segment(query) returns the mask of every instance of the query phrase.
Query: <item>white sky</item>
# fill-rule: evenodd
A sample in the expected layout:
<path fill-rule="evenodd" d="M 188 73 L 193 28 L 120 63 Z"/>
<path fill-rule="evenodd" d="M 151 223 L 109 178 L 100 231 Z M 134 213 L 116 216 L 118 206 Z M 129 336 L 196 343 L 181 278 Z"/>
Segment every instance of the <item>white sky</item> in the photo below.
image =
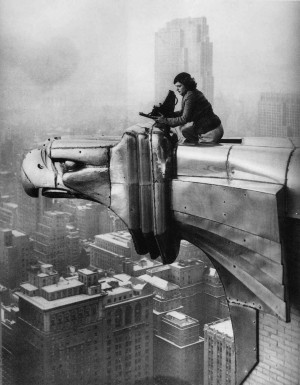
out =
<path fill-rule="evenodd" d="M 106 101 L 108 89 L 118 94 L 118 85 L 124 75 L 120 70 L 128 71 L 129 103 L 138 104 L 153 103 L 154 91 L 154 34 L 168 22 L 174 18 L 197 17 L 206 16 L 210 31 L 210 38 L 214 45 L 214 59 L 215 95 L 223 93 L 227 97 L 250 97 L 264 91 L 300 92 L 300 1 L 198 0 L 0 0 L 0 46 L 1 50 L 0 67 L 2 102 L 16 106 L 16 99 L 21 98 L 20 107 L 26 110 L 26 103 L 34 104 L 41 115 L 42 109 L 41 104 L 47 94 L 54 100 L 64 95 L 76 109 L 82 105 L 91 114 L 92 103 L 94 109 Z M 128 64 L 124 58 L 125 52 L 128 58 Z M 60 114 L 58 106 L 54 113 Z"/>

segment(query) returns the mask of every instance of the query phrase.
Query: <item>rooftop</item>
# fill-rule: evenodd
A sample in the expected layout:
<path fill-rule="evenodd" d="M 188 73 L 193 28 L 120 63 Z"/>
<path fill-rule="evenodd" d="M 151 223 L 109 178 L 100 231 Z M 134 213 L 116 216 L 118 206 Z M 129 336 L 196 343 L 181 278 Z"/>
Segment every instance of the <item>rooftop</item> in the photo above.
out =
<path fill-rule="evenodd" d="M 160 266 L 159 266 L 148 269 L 149 272 L 154 273 L 167 270 L 170 270 L 170 266 L 168 265 L 162 265 Z"/>
<path fill-rule="evenodd" d="M 166 291 L 170 291 L 179 289 L 179 286 L 163 279 L 155 276 L 151 276 L 147 274 L 146 274 L 139 276 L 139 278 L 155 287 Z"/>
<path fill-rule="evenodd" d="M 29 283 L 22 283 L 24 284 L 20 284 L 20 287 L 24 288 L 27 291 L 34 291 L 39 289 L 35 286 Z"/>
<path fill-rule="evenodd" d="M 104 240 L 118 245 L 124 247 L 130 247 L 131 241 L 131 235 L 126 231 L 120 231 L 116 232 L 97 235 L 95 237 L 95 242 L 97 245 L 97 240 Z"/>
<path fill-rule="evenodd" d="M 21 298 L 22 298 L 28 302 L 44 311 L 51 310 L 56 308 L 73 304 L 90 300 L 97 297 L 103 297 L 104 295 L 105 294 L 101 293 L 93 295 L 82 294 L 49 301 L 43 298 L 44 297 L 36 296 L 30 297 L 20 292 L 16 292 L 17 296 Z"/>
<path fill-rule="evenodd" d="M 84 285 L 83 283 L 77 280 L 58 280 L 60 281 L 56 284 L 45 286 L 41 289 L 44 290 L 46 292 L 50 293 L 54 292 L 68 289 L 76 287 L 79 287 Z"/>
<path fill-rule="evenodd" d="M 114 288 L 113 291 L 109 292 L 108 291 L 108 295 L 112 295 L 113 296 L 126 293 L 132 292 L 132 289 L 121 286 L 121 287 Z"/>
<path fill-rule="evenodd" d="M 199 322 L 197 320 L 192 318 L 187 315 L 186 314 L 175 311 L 170 311 L 172 312 L 167 313 L 165 317 L 166 318 L 174 324 L 175 324 L 181 327 L 195 325 Z"/>
<path fill-rule="evenodd" d="M 208 324 L 208 326 L 212 329 L 213 329 L 230 337 L 233 337 L 233 331 L 232 324 L 230 319 L 225 319 L 227 320 L 223 320 L 217 321 L 212 324 Z"/>
<path fill-rule="evenodd" d="M 82 273 L 86 275 L 91 275 L 96 273 L 98 272 L 95 272 L 89 269 L 85 268 L 81 269 L 78 269 L 78 273 Z"/>
<path fill-rule="evenodd" d="M 174 268 L 182 269 L 186 268 L 190 268 L 196 266 L 201 266 L 201 262 L 195 259 L 190 259 L 186 260 L 180 260 L 173 263 L 170 265 Z"/>

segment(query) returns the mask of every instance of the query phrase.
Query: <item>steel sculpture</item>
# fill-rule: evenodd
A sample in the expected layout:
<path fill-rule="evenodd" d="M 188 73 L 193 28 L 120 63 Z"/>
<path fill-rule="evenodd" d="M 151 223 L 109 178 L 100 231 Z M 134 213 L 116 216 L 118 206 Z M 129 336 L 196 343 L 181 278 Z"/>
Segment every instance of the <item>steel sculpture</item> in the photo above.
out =
<path fill-rule="evenodd" d="M 163 263 L 172 263 L 177 257 L 181 239 L 185 239 L 202 249 L 215 265 L 224 287 L 231 315 L 235 337 L 236 355 L 236 384 L 242 383 L 259 360 L 258 347 L 258 311 L 264 311 L 289 322 L 290 300 L 293 306 L 300 307 L 297 301 L 299 290 L 298 282 L 290 280 L 288 286 L 288 274 L 292 267 L 293 240 L 299 228 L 300 207 L 300 182 L 298 175 L 300 160 L 299 140 L 286 138 L 246 138 L 239 140 L 225 140 L 219 145 L 180 146 L 174 147 L 159 129 L 154 129 L 151 124 L 133 126 L 124 133 L 121 139 L 111 138 L 58 138 L 50 140 L 40 148 L 30 151 L 24 159 L 22 167 L 22 179 L 24 188 L 28 195 L 37 198 L 40 188 L 45 197 L 63 197 L 88 199 L 106 205 L 124 221 L 132 235 L 137 252 L 143 254 L 149 252 L 152 258 L 162 257 Z"/>

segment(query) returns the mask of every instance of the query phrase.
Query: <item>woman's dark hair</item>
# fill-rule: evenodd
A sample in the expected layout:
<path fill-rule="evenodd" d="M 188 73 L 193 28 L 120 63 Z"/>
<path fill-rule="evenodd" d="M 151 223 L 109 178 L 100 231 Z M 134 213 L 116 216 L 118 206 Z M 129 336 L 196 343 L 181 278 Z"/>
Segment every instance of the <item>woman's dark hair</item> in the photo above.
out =
<path fill-rule="evenodd" d="M 185 72 L 181 72 L 183 73 L 179 73 L 174 79 L 174 84 L 178 82 L 179 82 L 185 86 L 187 90 L 192 91 L 196 89 L 197 85 L 196 81 L 191 76 L 191 75 Z"/>

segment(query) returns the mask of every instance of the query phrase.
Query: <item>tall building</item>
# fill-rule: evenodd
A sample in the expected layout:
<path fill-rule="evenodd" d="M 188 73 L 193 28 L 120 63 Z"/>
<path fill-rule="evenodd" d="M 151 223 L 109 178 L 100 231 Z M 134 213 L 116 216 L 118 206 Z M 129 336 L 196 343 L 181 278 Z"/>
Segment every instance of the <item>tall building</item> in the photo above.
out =
<path fill-rule="evenodd" d="M 200 331 L 202 335 L 204 324 L 222 318 L 229 317 L 229 311 L 226 301 L 224 289 L 217 273 L 206 256 L 202 253 L 201 258 L 193 258 L 187 259 L 186 255 L 181 253 L 181 259 L 167 266 L 160 266 L 148 269 L 147 273 L 149 276 L 158 278 L 177 285 L 180 291 L 180 302 L 184 313 L 198 320 L 200 325 Z M 187 255 L 194 255 L 195 251 L 193 247 L 186 246 Z"/>
<path fill-rule="evenodd" d="M 0 283 L 10 289 L 14 289 L 23 281 L 27 280 L 27 270 L 31 263 L 33 258 L 33 244 L 28 235 L 16 230 L 6 229 L 0 229 Z"/>
<path fill-rule="evenodd" d="M 125 272 L 124 268 L 129 270 L 125 270 L 130 275 L 135 269 L 134 275 L 138 275 L 137 271 L 142 269 L 143 262 L 141 262 L 141 256 L 136 253 L 130 233 L 126 230 L 108 233 L 96 235 L 93 243 L 90 244 L 90 265 L 95 268 L 100 268 L 106 270 L 112 269 L 117 273 Z M 135 262 L 132 266 L 132 272 L 130 273 L 130 264 L 128 260 L 136 261 Z M 155 263 L 146 262 L 149 268 L 154 266 Z"/>
<path fill-rule="evenodd" d="M 203 304 L 206 310 L 205 312 L 202 312 L 203 317 L 202 320 L 202 324 L 207 323 L 215 320 L 224 318 L 229 317 L 229 311 L 223 286 L 221 282 L 218 274 L 215 268 L 211 267 L 207 267 L 204 277 L 205 278 L 203 290 L 204 295 L 203 300 Z"/>
<path fill-rule="evenodd" d="M 174 77 L 181 72 L 189 72 L 195 79 L 199 88 L 205 95 L 211 103 L 213 102 L 214 90 L 213 65 L 213 44 L 210 40 L 209 35 L 209 27 L 205 17 L 193 18 L 176 19 L 169 22 L 155 34 L 155 94 L 156 102 L 162 102 L 166 96 L 169 89 L 172 86 Z"/>
<path fill-rule="evenodd" d="M 97 203 L 90 202 L 76 207 L 75 214 L 75 222 L 77 227 L 79 231 L 79 235 L 82 240 L 93 240 L 94 236 L 100 233 L 100 214 L 103 209 L 101 205 Z"/>
<path fill-rule="evenodd" d="M 257 135 L 264 136 L 287 137 L 300 136 L 300 94 L 269 93 L 262 93 L 258 106 L 258 130 Z"/>
<path fill-rule="evenodd" d="M 0 203 L 0 226 L 3 228 L 7 228 L 16 229 L 17 225 L 18 205 L 14 203 L 10 202 L 4 202 Z"/>
<path fill-rule="evenodd" d="M 204 385 L 235 385 L 235 352 L 233 331 L 230 319 L 224 319 L 205 325 L 204 331 Z"/>
<path fill-rule="evenodd" d="M 81 248 L 80 241 L 79 232 L 75 227 L 71 225 L 67 225 L 66 228 L 65 247 L 65 251 L 67 263 L 68 266 L 72 266 L 79 267 L 81 262 L 80 258 L 81 256 Z"/>
<path fill-rule="evenodd" d="M 16 197 L 15 195 L 16 185 L 16 181 L 14 173 L 12 170 L 12 167 L 7 168 L 6 166 L 5 169 L 0 170 L 0 195 L 6 195 L 10 196 L 10 201 L 15 201 Z M 2 164 L 0 166 L 1 167 L 4 165 Z"/>
<path fill-rule="evenodd" d="M 15 305 L 10 306 L 6 306 L 2 304 L 0 307 L 1 314 L 0 321 L 0 331 L 2 327 L 2 375 L 3 385 L 17 385 L 18 377 L 17 378 L 18 368 L 18 362 L 17 353 L 16 349 L 18 345 L 16 322 L 17 314 L 19 310 Z M 0 379 L 0 384 L 2 384 L 1 381 Z"/>
<path fill-rule="evenodd" d="M 180 287 L 182 305 L 185 313 L 194 318 L 201 320 L 203 316 L 204 311 L 203 306 L 203 290 L 204 272 L 205 266 L 204 262 L 199 259 L 191 259 L 187 260 L 179 260 L 170 265 L 170 277 L 169 279 Z M 204 325 L 203 323 L 200 324 L 201 330 Z"/>
<path fill-rule="evenodd" d="M 119 285 L 120 280 L 110 277 L 99 279 L 98 272 L 87 269 L 79 269 L 78 274 L 64 279 L 59 277 L 52 265 L 40 265 L 33 268 L 29 276 L 29 282 L 22 284 L 19 295 L 19 312 L 17 323 L 20 340 L 19 364 L 23 380 L 22 385 L 50 385 L 133 384 L 139 381 L 143 384 L 147 384 L 153 376 L 153 368 L 152 291 L 150 286 L 135 278 L 134 282 L 128 280 L 124 286 Z"/>
<path fill-rule="evenodd" d="M 203 374 L 203 338 L 199 337 L 199 322 L 183 313 L 175 311 L 171 311 L 162 317 L 160 334 L 156 334 L 154 341 L 154 348 L 155 352 L 154 359 L 154 376 L 165 378 L 165 384 L 175 384 L 181 380 L 190 385 L 199 385 Z"/>
<path fill-rule="evenodd" d="M 154 294 L 153 307 L 153 325 L 155 334 L 160 333 L 161 327 L 162 317 L 167 313 L 173 310 L 182 310 L 180 289 L 178 285 L 167 281 L 158 277 L 152 276 L 146 274 L 139 277 L 143 281 L 148 283 L 152 286 Z"/>
<path fill-rule="evenodd" d="M 108 233 L 115 232 L 123 230 L 126 230 L 127 228 L 123 221 L 115 214 L 110 210 L 105 208 L 101 211 L 100 216 L 100 229 L 99 234 L 103 234 Z"/>
<path fill-rule="evenodd" d="M 67 221 L 65 213 L 57 211 L 46 211 L 42 217 L 41 221 L 38 224 L 38 228 L 35 234 L 34 247 L 34 255 L 36 259 L 45 263 L 52 264 L 54 265 L 55 269 L 61 273 L 65 272 L 68 265 L 68 258 L 65 249 L 67 232 L 66 227 Z"/>

